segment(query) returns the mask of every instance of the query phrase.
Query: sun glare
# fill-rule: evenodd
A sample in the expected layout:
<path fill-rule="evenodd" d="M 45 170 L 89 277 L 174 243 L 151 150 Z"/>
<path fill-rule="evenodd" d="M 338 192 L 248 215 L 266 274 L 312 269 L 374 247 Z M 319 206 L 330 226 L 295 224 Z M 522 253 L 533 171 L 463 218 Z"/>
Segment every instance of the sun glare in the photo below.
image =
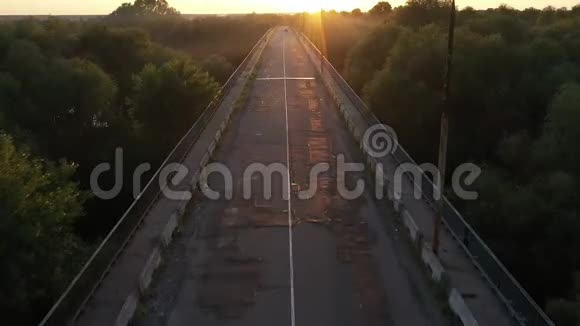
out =
<path fill-rule="evenodd" d="M 288 11 L 295 12 L 316 12 L 322 9 L 327 10 L 335 9 L 336 10 L 344 10 L 344 3 L 340 5 L 337 5 L 337 1 L 327 0 L 297 0 L 288 5 L 292 7 Z M 342 1 L 347 3 L 350 1 Z"/>

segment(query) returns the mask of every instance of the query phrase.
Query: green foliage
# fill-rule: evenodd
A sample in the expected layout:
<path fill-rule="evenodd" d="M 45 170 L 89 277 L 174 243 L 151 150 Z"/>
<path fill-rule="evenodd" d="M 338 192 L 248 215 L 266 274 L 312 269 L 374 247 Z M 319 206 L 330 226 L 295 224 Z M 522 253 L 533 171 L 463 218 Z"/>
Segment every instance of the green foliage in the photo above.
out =
<path fill-rule="evenodd" d="M 401 25 L 417 27 L 433 23 L 443 24 L 447 22 L 449 7 L 446 1 L 440 0 L 407 0 L 406 5 L 399 7 L 395 10 L 393 19 Z"/>
<path fill-rule="evenodd" d="M 576 326 L 580 325 L 580 304 L 575 302 L 568 301 L 562 300 L 555 300 L 549 302 L 547 306 L 547 311 L 552 317 L 555 324 L 559 326 Z"/>
<path fill-rule="evenodd" d="M 380 1 L 382 2 L 379 2 L 372 8 L 369 11 L 370 14 L 378 16 L 384 16 L 390 14 L 392 11 L 392 7 L 390 3 L 385 1 Z"/>
<path fill-rule="evenodd" d="M 108 72 L 115 77 L 123 93 L 130 91 L 132 83 L 132 76 L 140 70 L 146 64 L 148 51 L 151 47 L 151 42 L 146 32 L 135 28 L 114 28 L 104 25 L 89 26 L 79 37 L 79 50 L 92 60 L 97 63 Z"/>
<path fill-rule="evenodd" d="M 188 21 L 170 14 L 171 17 L 139 19 L 107 19 L 85 22 L 74 22 L 51 18 L 46 20 L 22 20 L 0 24 L 0 131 L 12 136 L 0 136 L 0 248 L 0 310 L 8 320 L 18 320 L 22 324 L 36 324 L 62 292 L 89 253 L 86 247 L 103 237 L 132 202 L 132 189 L 125 187 L 117 198 L 106 201 L 84 195 L 89 189 L 90 172 L 99 163 L 112 162 L 116 146 L 124 149 L 124 185 L 132 184 L 131 173 L 137 165 L 148 161 L 155 169 L 209 103 L 219 88 L 213 77 L 225 80 L 260 37 L 277 18 L 271 17 L 208 18 L 202 21 Z M 104 174 L 99 181 L 105 189 L 114 182 L 114 174 Z M 223 42 L 213 33 L 202 39 L 198 35 L 214 31 L 239 42 Z M 155 2 L 162 5 L 156 9 L 146 9 L 159 15 L 163 2 Z M 152 1 L 137 1 L 135 5 L 151 5 Z M 58 161 L 75 162 L 58 164 L 50 163 Z"/>
<path fill-rule="evenodd" d="M 532 145 L 532 140 L 527 131 L 519 131 L 521 132 L 516 132 L 506 137 L 499 142 L 496 154 L 500 163 L 514 173 L 521 169 L 531 157 Z"/>
<path fill-rule="evenodd" d="M 369 81 L 377 71 L 381 69 L 385 63 L 385 54 L 390 52 L 391 49 L 395 44 L 402 30 L 402 28 L 393 24 L 385 24 L 373 30 L 367 35 L 351 50 L 346 60 L 346 76 L 351 86 L 357 91 L 361 91 L 365 83 Z M 371 47 L 373 51 L 368 51 Z"/>
<path fill-rule="evenodd" d="M 159 17 L 136 19 L 108 20 L 107 22 L 116 26 L 135 29 L 136 27 L 150 35 L 151 41 L 179 51 L 195 61 L 202 64 L 211 57 L 222 57 L 235 67 L 239 65 L 257 41 L 270 27 L 280 24 L 284 24 L 282 17 L 275 15 L 238 15 L 232 16 L 200 18 L 193 20 L 180 17 Z M 219 76 L 213 76 L 220 81 L 225 81 Z M 223 73 L 220 68 L 217 73 Z"/>
<path fill-rule="evenodd" d="M 21 52 L 22 56 L 8 57 L 6 61 L 10 63 L 6 69 L 5 82 L 10 82 L 7 98 L 0 98 L 0 106 L 4 108 L 4 113 L 7 119 L 17 122 L 17 126 L 31 131 L 36 135 L 35 144 L 42 148 L 51 150 L 42 152 L 54 158 L 61 158 L 66 152 L 71 160 L 80 157 L 72 153 L 74 144 L 68 141 L 72 137 L 81 138 L 90 134 L 93 129 L 100 128 L 106 125 L 114 116 L 111 105 L 116 95 L 116 86 L 109 76 L 93 63 L 79 59 L 51 59 L 43 58 L 33 51 L 33 57 Z M 33 59 L 39 59 L 45 65 L 38 65 Z M 85 152 L 80 147 L 76 149 Z M 21 66 L 27 62 L 28 66 Z"/>
<path fill-rule="evenodd" d="M 580 177 L 580 150 L 577 145 L 577 142 L 580 137 L 580 129 L 578 128 L 580 121 L 580 85 L 575 83 L 571 83 L 563 85 L 550 104 L 542 137 L 539 141 L 539 145 L 537 149 L 549 165 L 558 165 L 562 168 L 575 174 L 576 177 Z"/>
<path fill-rule="evenodd" d="M 218 86 L 208 74 L 187 61 L 176 60 L 165 63 L 161 66 L 148 65 L 135 77 L 133 103 L 133 115 L 140 124 L 144 135 L 155 135 L 151 142 L 162 142 L 161 148 L 167 148 L 167 145 L 176 143 L 179 139 L 190 127 L 217 92 Z M 161 133 L 165 137 L 158 137 Z"/>
<path fill-rule="evenodd" d="M 562 86 L 550 104 L 542 134 L 536 141 L 533 147 L 532 163 L 536 169 L 543 171 L 557 171 L 552 173 L 565 173 L 568 179 L 558 178 L 552 184 L 567 185 L 563 188 L 548 195 L 562 208 L 566 208 L 563 213 L 570 214 L 578 209 L 578 204 L 573 201 L 580 196 L 578 186 L 574 183 L 580 176 L 579 162 L 580 154 L 575 143 L 578 139 L 577 125 L 573 124 L 579 120 L 577 101 L 579 86 L 573 82 Z M 574 186 L 569 186 L 570 181 Z"/>
<path fill-rule="evenodd" d="M 57 294 L 79 266 L 84 248 L 82 242 L 71 232 L 73 225 L 83 212 L 83 204 L 87 197 L 72 180 L 76 167 L 70 164 L 64 163 L 57 165 L 32 158 L 27 152 L 16 149 L 11 138 L 5 135 L 0 135 L 0 235 L 2 239 L 0 243 L 0 263 L 2 267 L 0 274 L 0 311 L 6 316 L 18 314 L 20 323 L 27 324 L 35 322 L 39 315 L 29 315 L 28 313 L 41 306 Z"/>
<path fill-rule="evenodd" d="M 430 25 L 424 27 L 417 31 L 407 30 L 403 31 L 390 51 L 391 56 L 389 56 L 383 69 L 376 73 L 372 81 L 368 83 L 364 91 L 365 97 L 369 105 L 383 121 L 389 121 L 392 127 L 398 130 L 399 136 L 405 143 L 421 160 L 434 154 L 435 146 L 425 146 L 424 139 L 431 139 L 437 135 L 441 101 L 438 87 L 441 80 L 445 49 L 444 41 L 435 26 Z M 415 130 L 421 130 L 425 138 L 414 136 Z"/>
<path fill-rule="evenodd" d="M 206 58 L 200 63 L 201 67 L 217 80 L 223 83 L 225 83 L 234 71 L 234 66 L 223 56 L 217 55 L 213 55 Z"/>
<path fill-rule="evenodd" d="M 354 14 L 340 14 L 326 11 L 321 14 L 301 14 L 295 18 L 294 24 L 297 29 L 302 31 L 318 48 L 322 50 L 327 58 L 332 61 L 334 65 L 338 70 L 342 70 L 344 66 L 345 60 L 353 46 L 362 36 L 367 34 L 380 24 L 381 20 L 372 15 Z"/>
<path fill-rule="evenodd" d="M 167 0 L 136 0 L 133 4 L 129 3 L 124 3 L 110 15 L 118 17 L 137 16 L 150 16 L 154 15 L 159 16 L 171 16 L 181 14 L 174 8 L 169 6 Z"/>

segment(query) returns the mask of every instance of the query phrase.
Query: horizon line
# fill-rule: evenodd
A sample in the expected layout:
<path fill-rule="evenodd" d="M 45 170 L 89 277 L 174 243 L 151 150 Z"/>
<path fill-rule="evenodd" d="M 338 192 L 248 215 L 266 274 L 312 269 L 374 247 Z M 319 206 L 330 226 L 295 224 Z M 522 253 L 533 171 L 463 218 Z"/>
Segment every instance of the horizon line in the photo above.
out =
<path fill-rule="evenodd" d="M 112 12 L 107 13 L 0 13 L 0 17 L 15 16 L 109 16 Z M 259 14 L 265 15 L 272 14 L 295 14 L 307 12 L 318 12 L 319 10 L 315 11 L 296 11 L 264 12 L 253 11 L 241 12 L 206 13 L 179 13 L 182 15 L 236 15 Z M 521 8 L 510 6 L 512 8 L 520 11 L 532 8 L 535 9 L 541 10 L 550 6 L 542 7 L 530 6 Z M 459 9 L 460 10 L 470 7 L 474 8 L 476 10 L 486 10 L 499 8 L 499 4 L 497 7 L 480 8 L 472 6 L 465 6 Z M 565 6 L 559 7 L 551 6 L 556 9 L 564 8 L 570 10 L 574 8 L 574 6 Z M 353 11 L 343 10 L 325 9 L 326 12 L 334 10 L 339 13 L 344 11 L 349 12 Z M 360 9 L 364 12 L 368 12 L 368 10 L 363 10 L 360 8 L 353 8 L 356 9 Z"/>

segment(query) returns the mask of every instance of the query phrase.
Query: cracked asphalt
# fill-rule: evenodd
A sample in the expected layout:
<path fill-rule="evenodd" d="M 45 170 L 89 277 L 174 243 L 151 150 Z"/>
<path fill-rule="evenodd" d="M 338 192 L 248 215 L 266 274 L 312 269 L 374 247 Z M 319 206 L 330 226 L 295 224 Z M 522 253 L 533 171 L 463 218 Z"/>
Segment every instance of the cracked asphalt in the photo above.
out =
<path fill-rule="evenodd" d="M 348 162 L 364 162 L 358 146 L 346 128 L 324 87 L 317 77 L 313 66 L 294 34 L 278 27 L 267 44 L 247 105 L 235 114 L 214 160 L 226 165 L 232 173 L 234 182 L 234 199 L 209 200 L 198 193 L 170 248 L 165 252 L 163 264 L 133 324 L 147 326 L 178 326 L 193 325 L 216 326 L 296 325 L 302 326 L 339 325 L 445 325 L 449 323 L 404 233 L 388 203 L 374 199 L 370 174 L 363 172 L 348 174 L 346 183 L 352 190 L 359 179 L 365 181 L 367 186 L 363 196 L 356 200 L 342 200 L 337 191 L 336 156 L 343 154 Z M 262 187 L 252 186 L 253 199 L 245 200 L 242 195 L 243 172 L 252 163 L 278 163 L 291 166 L 289 175 L 292 195 L 289 200 L 283 197 L 288 175 L 275 175 L 272 181 L 272 199 L 262 199 Z M 311 168 L 318 163 L 329 163 L 330 171 L 317 175 L 317 192 L 310 200 L 297 199 L 296 191 L 308 188 Z M 212 189 L 223 191 L 225 185 L 222 176 L 212 174 L 208 182 Z M 253 186 L 261 183 L 261 178 L 252 178 Z"/>

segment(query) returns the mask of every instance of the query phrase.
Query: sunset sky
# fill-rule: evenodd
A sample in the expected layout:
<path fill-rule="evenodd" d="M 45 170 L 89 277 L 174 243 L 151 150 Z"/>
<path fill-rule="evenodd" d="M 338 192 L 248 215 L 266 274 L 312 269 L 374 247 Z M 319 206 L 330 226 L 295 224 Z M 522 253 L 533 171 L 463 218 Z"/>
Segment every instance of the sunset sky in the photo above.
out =
<path fill-rule="evenodd" d="M 373 6 L 378 0 L 291 0 L 287 1 L 265 0 L 211 0 L 207 1 L 191 0 L 169 0 L 169 3 L 183 13 L 244 13 L 255 12 L 259 13 L 268 12 L 291 12 L 312 11 L 320 8 L 342 10 L 351 10 L 358 7 L 365 11 Z M 106 14 L 111 12 L 123 2 L 128 1 L 110 0 L 0 0 L 0 15 L 13 15 L 29 14 L 34 15 L 51 14 L 55 15 L 64 14 Z M 569 7 L 580 3 L 580 0 L 457 0 L 458 7 L 471 6 L 477 8 L 497 7 L 500 3 L 506 3 L 513 7 L 519 8 L 534 7 L 541 8 L 551 5 L 557 7 Z M 395 0 L 391 1 L 394 6 L 404 3 L 404 0 Z"/>

